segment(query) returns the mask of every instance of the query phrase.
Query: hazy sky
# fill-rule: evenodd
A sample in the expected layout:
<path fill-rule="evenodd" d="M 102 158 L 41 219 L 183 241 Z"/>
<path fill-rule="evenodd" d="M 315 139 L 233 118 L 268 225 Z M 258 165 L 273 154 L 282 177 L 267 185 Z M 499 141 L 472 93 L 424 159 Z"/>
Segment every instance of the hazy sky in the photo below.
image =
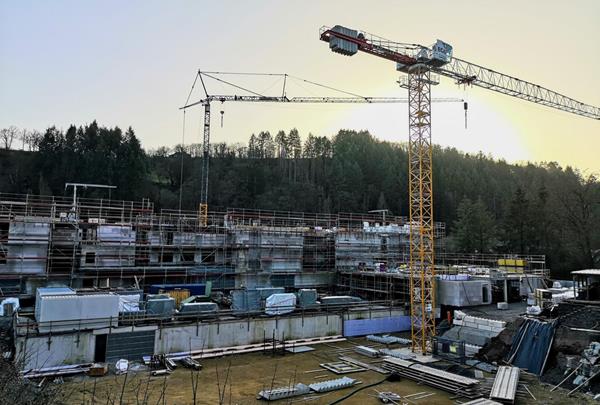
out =
<path fill-rule="evenodd" d="M 329 52 L 327 44 L 318 40 L 318 28 L 323 25 L 346 25 L 401 42 L 431 44 L 438 38 L 454 45 L 454 56 L 533 82 L 589 104 L 600 106 L 600 0 L 544 1 L 309 1 L 14 1 L 0 0 L 0 127 L 11 125 L 42 130 L 51 125 L 65 128 L 71 123 L 82 125 L 95 119 L 103 126 L 133 127 L 146 149 L 182 142 L 182 113 L 178 109 L 186 99 L 197 68 L 205 70 L 286 73 L 369 96 L 406 96 L 405 91 L 396 85 L 399 76 L 392 63 L 362 53 L 350 58 Z M 587 172 L 600 172 L 600 122 L 536 105 L 478 88 L 464 90 L 445 78 L 433 91 L 433 97 L 460 97 L 469 100 L 469 130 L 464 130 L 462 104 L 435 104 L 433 111 L 433 142 L 471 152 L 480 151 L 510 161 L 552 161 L 575 166 Z M 224 127 L 220 128 L 218 111 L 213 118 L 212 141 L 244 142 L 253 131 L 298 128 L 301 134 L 332 135 L 340 128 L 367 129 L 380 139 L 403 141 L 407 140 L 407 106 L 401 105 L 346 106 L 342 105 L 258 105 L 226 103 Z M 200 141 L 201 108 L 187 112 L 186 143 Z M 330 91 L 290 84 L 288 95 L 333 95 Z M 269 94 L 277 94 L 279 82 L 272 78 L 250 84 Z M 213 82 L 208 89 L 215 93 L 234 91 Z M 199 90 L 191 98 L 201 98 Z"/>

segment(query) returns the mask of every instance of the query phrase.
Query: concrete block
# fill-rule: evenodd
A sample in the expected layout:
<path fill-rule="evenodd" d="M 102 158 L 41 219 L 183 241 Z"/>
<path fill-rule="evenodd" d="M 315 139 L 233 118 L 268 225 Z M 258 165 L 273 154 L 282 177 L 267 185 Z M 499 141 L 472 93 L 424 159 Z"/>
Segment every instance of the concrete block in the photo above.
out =
<path fill-rule="evenodd" d="M 508 303 L 506 302 L 498 302 L 497 305 L 497 309 L 502 310 L 507 310 L 508 308 Z"/>
<path fill-rule="evenodd" d="M 464 322 L 463 321 L 462 319 L 453 319 L 453 325 L 455 325 L 462 326 Z"/>
<path fill-rule="evenodd" d="M 492 327 L 485 325 L 479 325 L 478 328 L 480 330 L 492 331 Z"/>
<path fill-rule="evenodd" d="M 469 327 L 474 328 L 476 329 L 478 325 L 476 322 L 466 321 L 462 324 L 465 326 Z"/>

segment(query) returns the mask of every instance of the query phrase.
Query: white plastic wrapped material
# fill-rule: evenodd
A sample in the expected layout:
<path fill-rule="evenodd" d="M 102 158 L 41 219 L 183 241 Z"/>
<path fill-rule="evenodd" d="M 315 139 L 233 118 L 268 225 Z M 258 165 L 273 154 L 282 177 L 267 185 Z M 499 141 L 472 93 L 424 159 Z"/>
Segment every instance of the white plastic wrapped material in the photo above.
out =
<path fill-rule="evenodd" d="M 535 306 L 531 306 L 527 307 L 526 313 L 529 315 L 537 315 L 541 314 L 542 311 L 540 307 L 533 305 Z"/>
<path fill-rule="evenodd" d="M 119 312 L 137 312 L 141 309 L 139 309 L 140 294 L 133 294 L 131 295 L 119 295 Z"/>
<path fill-rule="evenodd" d="M 280 293 L 270 295 L 266 300 L 265 313 L 269 315 L 278 315 L 293 312 L 296 306 L 296 295 L 292 293 Z"/>
<path fill-rule="evenodd" d="M 20 307 L 18 298 L 6 298 L 0 302 L 0 316 L 9 316 L 13 314 L 4 314 L 4 305 L 7 304 L 13 304 L 13 311 L 17 311 Z"/>
<path fill-rule="evenodd" d="M 121 359 L 117 361 L 115 365 L 116 371 L 117 374 L 121 374 L 126 373 L 129 367 L 129 363 L 128 360 L 124 359 Z"/>

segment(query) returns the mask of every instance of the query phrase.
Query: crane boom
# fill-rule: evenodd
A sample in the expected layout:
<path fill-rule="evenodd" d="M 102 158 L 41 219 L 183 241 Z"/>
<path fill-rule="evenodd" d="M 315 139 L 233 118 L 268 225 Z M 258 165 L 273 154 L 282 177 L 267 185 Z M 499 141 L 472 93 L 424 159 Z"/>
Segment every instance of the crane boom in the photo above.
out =
<path fill-rule="evenodd" d="M 314 103 L 318 104 L 329 103 L 364 104 L 389 103 L 408 103 L 408 98 L 388 97 L 328 97 L 330 96 L 320 97 L 316 96 L 310 97 L 265 96 L 261 95 L 207 95 L 204 99 L 188 104 L 179 108 L 182 110 L 198 105 L 204 105 L 203 138 L 203 153 L 199 211 L 200 223 L 203 227 L 208 225 L 208 200 L 209 166 L 211 102 L 246 102 L 269 103 Z M 461 102 L 464 100 L 457 98 L 438 98 L 433 100 L 435 102 Z"/>
<path fill-rule="evenodd" d="M 590 118 L 600 120 L 600 108 L 586 104 L 564 95 L 533 83 L 511 76 L 453 57 L 449 63 L 440 67 L 433 67 L 432 71 L 444 76 L 455 79 L 458 84 L 470 84 L 535 103 Z"/>
<path fill-rule="evenodd" d="M 415 44 L 404 44 L 387 40 L 362 31 L 350 30 L 344 27 L 336 26 L 332 27 L 322 27 L 320 31 L 320 39 L 330 43 L 330 47 L 333 51 L 347 55 L 352 55 L 358 50 L 396 62 L 398 70 L 408 73 L 408 69 L 417 64 L 423 64 L 428 65 L 431 71 L 456 80 L 457 84 L 470 84 L 535 103 L 590 118 L 600 120 L 600 107 L 589 105 L 554 91 L 530 82 L 457 58 L 453 57 L 451 49 L 447 59 L 438 59 L 439 53 L 435 48 L 437 44 L 431 47 Z"/>
<path fill-rule="evenodd" d="M 593 119 L 600 119 L 600 108 L 588 105 L 543 87 L 453 57 L 451 45 L 439 40 L 430 47 L 414 44 L 408 44 L 391 41 L 360 31 L 337 25 L 333 27 L 322 27 L 319 32 L 320 39 L 329 43 L 329 48 L 334 52 L 349 56 L 362 52 L 396 62 L 396 69 L 408 75 L 408 79 L 400 84 L 408 89 L 409 103 L 409 143 L 408 147 L 409 163 L 408 171 L 410 240 L 409 244 L 410 292 L 412 349 L 426 353 L 431 339 L 435 334 L 435 280 L 433 214 L 433 189 L 431 123 L 431 85 L 438 84 L 432 73 L 456 79 L 457 84 L 470 84 L 532 102 Z"/>
<path fill-rule="evenodd" d="M 183 110 L 201 104 L 214 101 L 223 102 L 270 102 L 293 103 L 337 103 L 358 104 L 381 103 L 408 103 L 408 98 L 388 97 L 299 97 L 267 96 L 226 95 L 210 95 L 204 99 L 188 104 L 179 108 Z M 433 102 L 462 102 L 463 100 L 459 98 L 435 98 Z"/>

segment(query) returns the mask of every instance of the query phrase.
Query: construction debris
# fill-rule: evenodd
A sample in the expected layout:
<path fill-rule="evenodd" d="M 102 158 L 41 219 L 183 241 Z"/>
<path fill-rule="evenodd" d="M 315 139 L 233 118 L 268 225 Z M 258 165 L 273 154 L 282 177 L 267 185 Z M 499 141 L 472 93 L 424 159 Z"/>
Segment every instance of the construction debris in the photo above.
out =
<path fill-rule="evenodd" d="M 579 365 L 577 368 L 577 377 L 573 380 L 573 384 L 577 385 L 581 385 L 586 379 L 600 371 L 600 362 L 597 361 L 600 359 L 600 343 L 596 342 L 592 342 L 583 352 Z"/>
<path fill-rule="evenodd" d="M 125 359 L 121 359 L 117 361 L 115 365 L 115 372 L 117 375 L 127 373 L 127 371 L 129 367 L 129 361 Z"/>
<path fill-rule="evenodd" d="M 501 366 L 498 370 L 490 394 L 490 399 L 497 400 L 506 403 L 514 403 L 516 395 L 520 372 L 520 368 L 516 367 Z"/>
<path fill-rule="evenodd" d="M 203 366 L 198 362 L 190 357 L 186 357 L 180 360 L 180 361 L 184 367 L 191 368 L 191 369 L 200 370 Z"/>
<path fill-rule="evenodd" d="M 20 373 L 25 378 L 33 379 L 34 378 L 54 377 L 84 373 L 89 371 L 92 364 L 87 363 L 85 364 L 71 365 L 51 367 L 45 368 L 25 370 Z"/>
<path fill-rule="evenodd" d="M 396 402 L 401 400 L 402 398 L 400 395 L 392 392 L 379 392 L 377 398 L 383 403 L 396 403 Z"/>
<path fill-rule="evenodd" d="M 154 376 L 163 376 L 171 374 L 171 370 L 167 369 L 162 369 L 160 370 L 155 370 L 151 371 L 151 375 Z"/>
<path fill-rule="evenodd" d="M 97 377 L 106 375 L 108 371 L 108 365 L 106 364 L 95 363 L 90 366 L 88 373 L 89 376 Z"/>

